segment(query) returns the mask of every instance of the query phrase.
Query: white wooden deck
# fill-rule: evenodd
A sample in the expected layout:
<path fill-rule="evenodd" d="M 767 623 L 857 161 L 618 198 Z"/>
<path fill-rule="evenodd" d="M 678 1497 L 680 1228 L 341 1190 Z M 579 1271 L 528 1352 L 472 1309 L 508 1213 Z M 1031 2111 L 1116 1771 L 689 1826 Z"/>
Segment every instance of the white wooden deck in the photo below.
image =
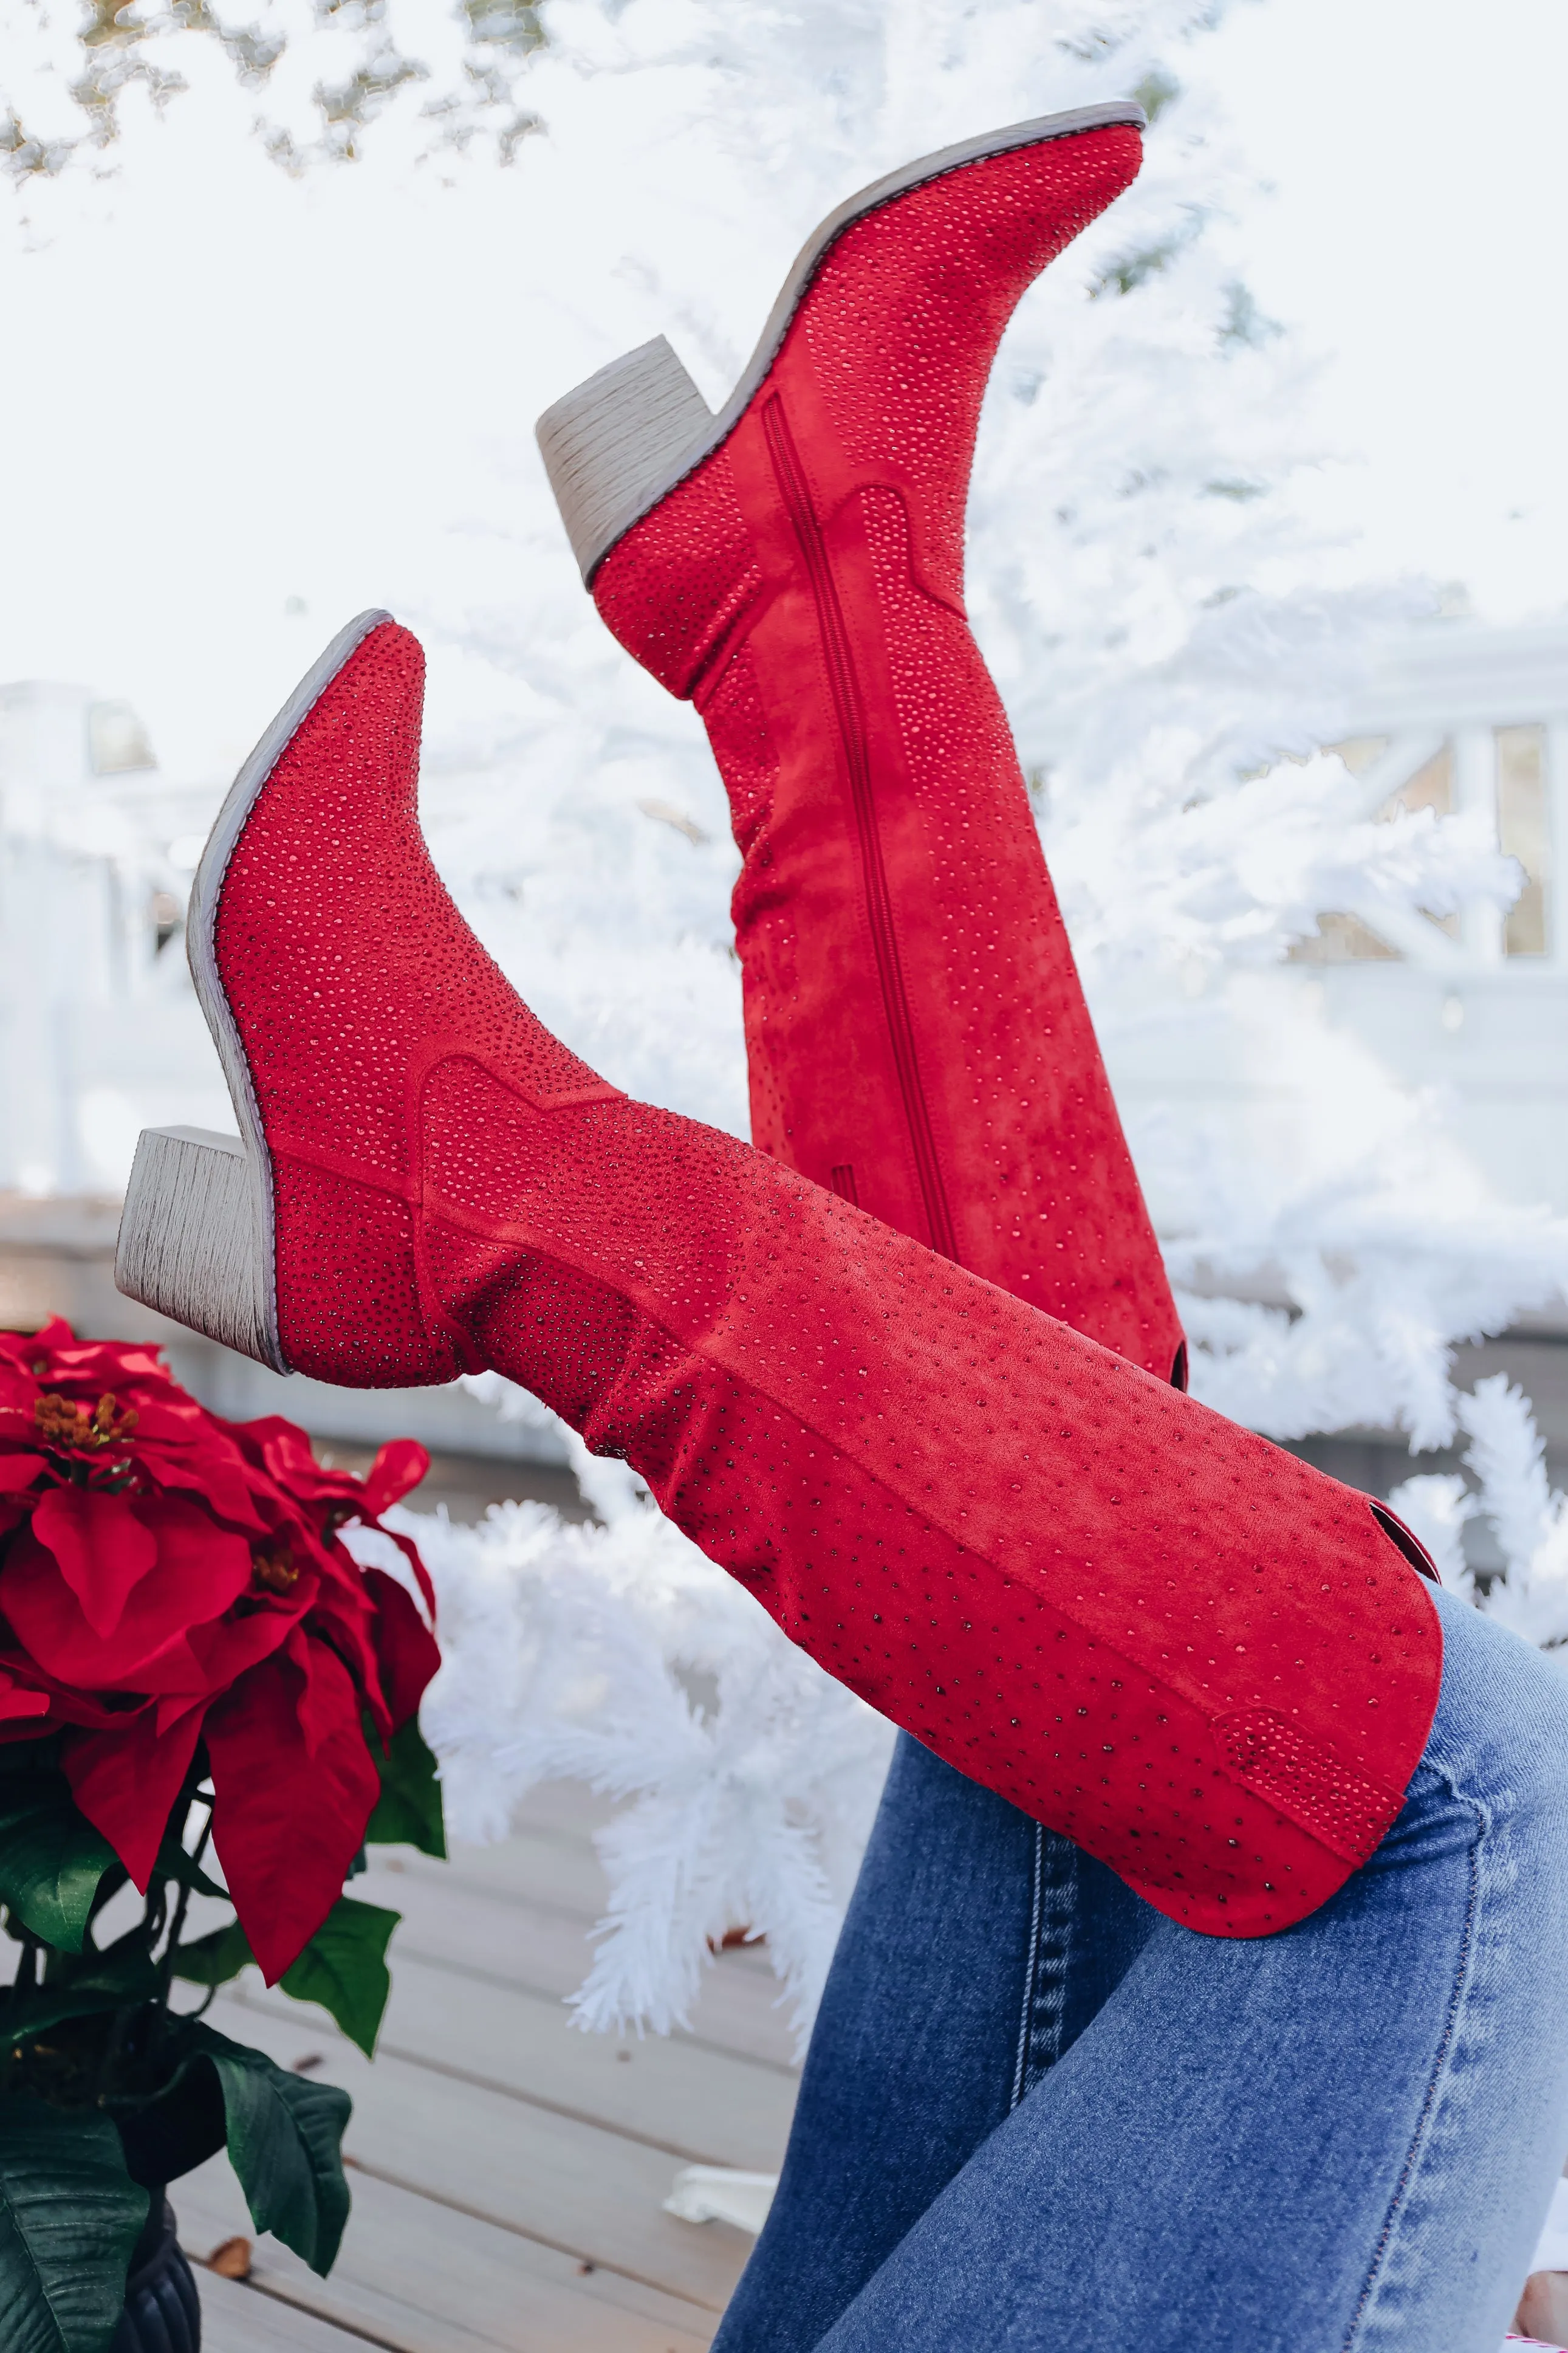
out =
<path fill-rule="evenodd" d="M 210 2013 L 222 2030 L 348 2089 L 355 2105 L 346 2140 L 354 2207 L 335 2270 L 324 2283 L 270 2238 L 258 2241 L 245 2285 L 197 2268 L 208 2353 L 362 2353 L 366 2345 L 395 2353 L 697 2353 L 708 2345 L 752 2242 L 729 2224 L 687 2224 L 660 2211 L 679 2168 L 694 2162 L 776 2171 L 797 2084 L 773 1977 L 762 1955 L 731 1949 L 716 1961 L 689 2035 L 620 2042 L 572 2029 L 561 1998 L 581 1983 L 591 1957 L 585 1936 L 602 1908 L 603 1881 L 589 1833 L 603 1813 L 587 1791 L 557 1784 L 537 1794 L 521 1832 L 500 1848 L 461 1851 L 447 1866 L 403 1852 L 380 1856 L 354 1890 L 405 1915 L 391 1946 L 393 1993 L 375 2063 L 367 2063 L 321 2012 L 265 1990 L 253 1973 Z M 172 2188 L 184 2245 L 198 2260 L 232 2235 L 255 2236 L 238 2188 L 221 2157 Z"/>

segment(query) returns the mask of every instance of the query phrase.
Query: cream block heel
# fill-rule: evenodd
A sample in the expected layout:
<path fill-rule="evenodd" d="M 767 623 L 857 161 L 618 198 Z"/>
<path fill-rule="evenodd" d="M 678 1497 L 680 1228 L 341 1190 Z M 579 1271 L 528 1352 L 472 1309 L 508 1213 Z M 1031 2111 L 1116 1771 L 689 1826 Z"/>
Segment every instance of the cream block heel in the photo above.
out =
<path fill-rule="evenodd" d="M 174 1127 L 142 1131 L 133 1163 L 118 1240 L 114 1280 L 121 1293 L 247 1356 L 283 1373 L 264 1237 L 268 1229 L 257 1173 L 240 1139 L 196 1128 Z"/>
<path fill-rule="evenodd" d="M 659 336 L 610 364 L 547 409 L 537 422 L 536 434 L 554 494 L 585 582 L 609 547 L 705 452 L 715 419 L 689 375 L 664 337 Z"/>

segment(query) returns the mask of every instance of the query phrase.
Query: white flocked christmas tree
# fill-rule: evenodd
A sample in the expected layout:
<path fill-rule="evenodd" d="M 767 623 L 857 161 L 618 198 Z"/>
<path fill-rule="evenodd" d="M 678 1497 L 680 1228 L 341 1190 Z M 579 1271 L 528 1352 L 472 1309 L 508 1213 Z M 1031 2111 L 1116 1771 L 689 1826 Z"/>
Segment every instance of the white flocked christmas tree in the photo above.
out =
<path fill-rule="evenodd" d="M 1324 907 L 1446 911 L 1476 894 L 1511 899 L 1517 877 L 1459 819 L 1373 818 L 1331 742 L 1380 628 L 1420 607 L 1418 592 L 1330 589 L 1327 563 L 1292 519 L 1300 359 L 1255 315 L 1209 224 L 1249 197 L 1203 86 L 1204 11 L 1186 6 L 903 5 L 610 9 L 592 1 L 555 10 L 529 90 L 551 132 L 541 166 L 562 238 L 526 265 L 549 322 L 530 393 L 539 403 L 651 333 L 668 332 L 715 405 L 737 373 L 794 246 L 848 188 L 980 124 L 1138 91 L 1154 118 L 1142 181 L 1028 296 L 1005 344 L 984 427 L 970 519 L 971 609 L 1005 694 L 1113 1074 L 1137 1076 L 1197 1028 L 1235 1068 L 1286 1067 L 1286 1101 L 1246 1158 L 1141 1087 L 1132 1134 L 1193 1336 L 1197 1394 L 1275 1437 L 1389 1426 L 1432 1448 L 1480 1411 L 1449 1385 L 1451 1346 L 1552 1295 L 1568 1270 L 1568 1232 L 1488 1199 L 1425 1103 L 1403 1094 L 1300 989 L 1268 976 Z M 783 1641 L 607 1465 L 589 1483 L 607 1527 L 572 1531 L 530 1505 L 434 1541 L 451 1662 L 431 1707 L 458 1821 L 492 1834 L 533 1778 L 578 1772 L 625 1802 L 603 1844 L 613 1889 L 609 1926 L 579 2009 L 588 2024 L 682 2017 L 712 1938 L 741 1922 L 761 1932 L 803 2019 L 821 1981 L 887 1747 L 886 1731 Z M 444 616 L 454 659 L 499 665 L 530 691 L 527 712 L 484 762 L 455 744 L 429 796 L 438 855 L 493 949 L 538 1009 L 619 1083 L 744 1134 L 738 993 L 724 904 L 734 866 L 718 782 L 695 718 L 637 676 L 574 590 L 546 491 L 523 464 L 485 535 L 492 599 Z M 1527 1407 L 1497 1399 L 1484 1490 L 1511 1573 L 1491 1604 L 1547 1640 L 1555 1510 L 1531 1454 Z M 1450 1482 L 1405 1492 L 1426 1533 L 1465 1511 Z M 639 243 L 637 187 L 658 234 Z M 605 132 L 622 160 L 602 185 Z"/>
<path fill-rule="evenodd" d="M 1087 987 L 1194 1344 L 1192 1388 L 1227 1414 L 1286 1440 L 1360 1425 L 1401 1430 L 1421 1450 L 1468 1438 L 1474 1482 L 1414 1472 L 1397 1500 L 1464 1589 L 1463 1522 L 1486 1514 L 1508 1573 L 1479 1599 L 1535 1641 L 1568 1639 L 1568 1506 L 1549 1493 L 1526 1400 L 1500 1383 L 1461 1398 L 1449 1379 L 1452 1348 L 1555 1296 L 1568 1277 L 1568 1227 L 1490 1198 L 1425 1100 L 1403 1092 L 1282 965 L 1324 908 L 1444 914 L 1477 896 L 1508 903 L 1520 878 L 1461 818 L 1377 817 L 1332 753 L 1379 631 L 1420 612 L 1418 588 L 1346 588 L 1343 552 L 1320 549 L 1297 518 L 1303 357 L 1257 312 L 1226 261 L 1226 220 L 1258 199 L 1205 85 L 1213 0 L 555 0 L 510 12 L 504 92 L 465 77 L 462 39 L 501 17 L 469 7 L 455 29 L 429 0 L 401 0 L 365 35 L 433 63 L 423 84 L 384 69 L 358 171 L 451 173 L 466 203 L 525 112 L 542 127 L 511 142 L 535 227 L 506 255 L 505 299 L 520 321 L 508 416 L 437 569 L 405 582 L 399 607 L 432 649 L 432 722 L 423 795 L 435 855 L 477 929 L 539 1015 L 616 1083 L 743 1135 L 746 1125 L 739 986 L 726 906 L 737 862 L 701 726 L 619 652 L 580 589 L 526 427 L 540 408 L 623 350 L 666 332 L 716 406 L 739 371 L 796 246 L 841 197 L 898 163 L 997 122 L 1135 94 L 1152 118 L 1142 178 L 1028 294 L 1004 345 L 982 431 L 968 535 L 971 611 L 1007 704 Z M 498 1836 L 534 1781 L 577 1774 L 619 1801 L 603 1844 L 613 1895 L 580 2020 L 666 2029 L 688 2015 L 712 1940 L 739 1925 L 763 1935 L 800 2021 L 810 2019 L 876 1799 L 888 1729 L 787 1645 L 750 1599 L 652 1512 L 628 1472 L 574 1455 L 602 1525 L 570 1527 L 540 1504 L 506 1505 L 474 1531 L 408 1515 L 439 1585 L 446 1662 L 426 1709 L 458 1835 Z M 1245 1082 L 1268 1069 L 1270 1111 L 1242 1132 L 1194 1121 L 1160 1075 L 1198 1060 Z M 309 99 L 317 33 L 304 17 L 262 103 L 287 164 L 323 136 Z M 477 1384 L 503 1414 L 541 1410 L 489 1374 Z"/>

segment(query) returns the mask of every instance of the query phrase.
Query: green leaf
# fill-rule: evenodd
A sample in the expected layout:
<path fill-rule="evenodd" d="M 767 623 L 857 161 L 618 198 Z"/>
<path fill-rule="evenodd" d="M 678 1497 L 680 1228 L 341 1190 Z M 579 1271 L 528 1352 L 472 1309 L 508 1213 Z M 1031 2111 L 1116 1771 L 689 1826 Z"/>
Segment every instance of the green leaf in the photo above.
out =
<path fill-rule="evenodd" d="M 187 2030 L 191 2047 L 210 2058 L 217 2072 L 225 2100 L 228 2153 L 258 2232 L 271 2232 L 324 2277 L 338 2251 L 350 2204 L 340 2145 L 353 2107 L 347 2094 L 333 2086 L 279 2069 L 265 2054 L 236 2043 L 198 2021 Z"/>
<path fill-rule="evenodd" d="M 382 1790 L 365 1833 L 366 1843 L 405 1843 L 439 1859 L 446 1859 L 447 1850 L 440 1789 L 435 1757 L 421 1735 L 416 1719 L 411 1719 L 394 1736 L 380 1764 Z"/>
<path fill-rule="evenodd" d="M 345 2034 L 371 2057 L 390 1990 L 390 1977 L 384 1957 L 386 1945 L 401 1916 L 396 1911 L 342 1896 L 279 1982 L 283 1990 L 296 2000 L 313 2001 L 327 2010 Z"/>
<path fill-rule="evenodd" d="M 158 1990 L 158 1971 L 144 1948 L 139 1947 L 121 1952 L 117 1947 L 78 1970 L 67 1972 L 36 1989 L 8 1989 L 0 2003 L 0 2049 L 37 2035 L 64 2019 L 111 2011 L 153 2000 Z"/>
<path fill-rule="evenodd" d="M 117 1861 L 110 1846 L 77 1809 L 63 1774 L 19 1776 L 0 1783 L 0 1901 L 17 1915 L 30 1933 L 57 1948 L 74 1954 L 82 1951 L 83 1935 L 100 1880 Z"/>
<path fill-rule="evenodd" d="M 122 2309 L 129 2261 L 148 2211 L 148 2193 L 127 2174 L 119 2134 L 110 2117 L 89 2111 L 67 2114 L 25 2094 L 0 2100 L 0 2342 L 8 2353 L 105 2353 Z"/>
<path fill-rule="evenodd" d="M 205 1896 L 229 1900 L 226 1889 L 208 1875 L 174 1837 L 165 1835 L 152 1875 L 155 1878 L 172 1878 L 179 1884 Z"/>
<path fill-rule="evenodd" d="M 162 2056 L 174 2071 L 151 2097 L 141 2092 L 108 2092 L 99 2103 L 117 2125 L 131 2178 L 148 2186 L 172 2183 L 226 2147 L 226 2114 L 220 2083 L 210 2055 L 189 2048 L 190 2021 L 168 2021 L 168 2040 Z"/>
<path fill-rule="evenodd" d="M 172 1974 L 184 1980 L 211 1989 L 226 1983 L 255 1959 L 243 1929 L 237 1920 L 201 1937 L 178 1946 L 172 1958 Z"/>

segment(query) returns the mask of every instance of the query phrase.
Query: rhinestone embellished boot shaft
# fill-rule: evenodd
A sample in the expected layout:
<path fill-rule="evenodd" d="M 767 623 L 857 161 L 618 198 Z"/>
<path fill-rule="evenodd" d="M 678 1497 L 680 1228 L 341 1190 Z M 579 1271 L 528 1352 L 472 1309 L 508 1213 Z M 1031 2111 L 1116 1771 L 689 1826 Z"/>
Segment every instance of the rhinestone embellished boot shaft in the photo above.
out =
<path fill-rule="evenodd" d="M 1141 142 L 1133 119 L 1000 134 L 1001 150 L 915 167 L 803 258 L 794 309 L 739 417 L 707 420 L 710 448 L 603 554 L 585 543 L 598 609 L 621 642 L 673 692 L 697 703 L 726 784 L 743 865 L 732 907 L 742 968 L 754 1142 L 816 1181 L 1168 1379 L 1178 1366 L 1181 1331 L 1047 873 L 1004 711 L 969 630 L 963 605 L 963 514 L 980 406 L 1001 332 L 1027 285 L 1135 174 Z M 566 512 L 582 518 L 584 480 L 623 453 L 633 419 L 679 410 L 679 363 L 653 345 L 549 412 L 540 432 Z"/>
<path fill-rule="evenodd" d="M 945 1758 L 1120 1871 L 1141 1894 L 1197 1928 L 1240 1936 L 1287 1926 L 1325 1899 L 1378 1842 L 1421 1753 L 1436 1701 L 1441 1647 L 1435 1611 L 1378 1507 L 784 1166 L 708 1128 L 629 1101 L 555 1041 L 516 998 L 447 900 L 419 839 L 416 796 L 421 663 L 415 641 L 375 616 L 243 773 L 198 873 L 192 938 L 200 987 L 228 1066 L 243 1134 L 239 1147 L 188 1133 L 143 1139 L 122 1225 L 121 1266 L 142 1270 L 137 1294 L 208 1330 L 235 1326 L 231 1304 L 216 1294 L 244 1257 L 246 1225 L 239 1193 L 210 1235 L 188 1186 L 204 1154 L 255 1155 L 271 1237 L 244 1297 L 261 1298 L 277 1362 L 329 1381 L 373 1387 L 491 1366 L 541 1396 L 601 1451 L 625 1457 L 647 1480 L 662 1510 L 747 1586 L 788 1635 L 874 1705 Z M 211 1300 L 194 1299 L 170 1234 L 192 1236 Z M 149 1275 L 180 1262 L 179 1297 Z"/>

